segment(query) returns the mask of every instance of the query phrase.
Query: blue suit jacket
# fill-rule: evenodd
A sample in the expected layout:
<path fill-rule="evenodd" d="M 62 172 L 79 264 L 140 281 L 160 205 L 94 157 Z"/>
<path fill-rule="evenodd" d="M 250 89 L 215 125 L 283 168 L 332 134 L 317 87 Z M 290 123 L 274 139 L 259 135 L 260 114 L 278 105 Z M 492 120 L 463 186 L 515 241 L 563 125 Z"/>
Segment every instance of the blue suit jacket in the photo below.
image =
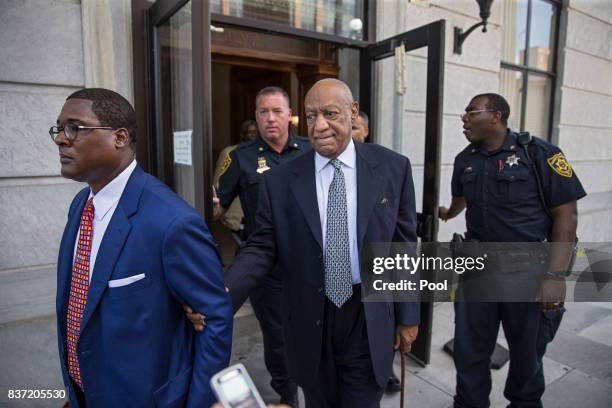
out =
<path fill-rule="evenodd" d="M 301 386 L 308 387 L 315 381 L 321 353 L 325 298 L 322 235 L 316 190 L 314 150 L 288 163 L 266 172 L 261 186 L 256 229 L 238 255 L 225 279 L 235 307 L 241 304 L 263 276 L 278 262 L 283 282 L 283 325 L 290 376 Z M 410 163 L 407 158 L 378 145 L 355 143 L 357 175 L 357 231 L 359 248 L 370 242 L 416 242 L 416 216 L 414 190 Z M 377 382 L 383 388 L 392 372 L 394 330 L 397 324 L 411 325 L 419 323 L 419 303 L 406 303 L 379 302 L 364 304 L 370 351 Z"/>
<path fill-rule="evenodd" d="M 224 289 L 222 268 L 212 237 L 198 213 L 163 184 L 137 166 L 130 177 L 102 240 L 94 268 L 77 346 L 77 350 L 87 407 L 173 407 L 177 406 L 209 407 L 215 400 L 208 380 L 215 373 L 228 365 L 231 351 L 232 313 L 231 301 Z M 69 388 L 71 406 L 78 406 L 68 373 L 66 359 L 66 313 L 69 294 L 74 245 L 78 232 L 80 216 L 89 194 L 89 188 L 85 188 L 76 196 L 71 205 L 59 252 L 57 292 L 58 342 L 64 381 Z M 207 325 L 204 331 L 197 334 L 184 315 L 181 304 L 188 304 L 207 315 Z M 125 286 L 109 288 L 108 281 L 143 274 L 146 278 Z"/>

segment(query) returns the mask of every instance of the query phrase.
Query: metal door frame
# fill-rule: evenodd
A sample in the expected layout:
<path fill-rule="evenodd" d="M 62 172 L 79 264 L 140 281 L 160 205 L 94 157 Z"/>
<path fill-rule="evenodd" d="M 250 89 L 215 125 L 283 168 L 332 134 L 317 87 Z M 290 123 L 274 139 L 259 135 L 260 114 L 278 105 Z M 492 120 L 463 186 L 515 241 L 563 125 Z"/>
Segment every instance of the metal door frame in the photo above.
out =
<path fill-rule="evenodd" d="M 210 4 L 206 1 L 192 0 L 191 4 L 192 16 L 192 83 L 194 88 L 192 105 L 193 109 L 193 134 L 192 138 L 193 148 L 192 157 L 194 169 L 195 197 L 195 208 L 209 223 L 212 219 L 212 165 L 206 165 L 212 162 L 212 136 L 210 86 L 211 81 Z M 147 10 L 145 18 L 147 55 L 146 61 L 147 83 L 147 119 L 152 126 L 151 133 L 152 137 L 151 150 L 153 150 L 151 168 L 157 177 L 168 184 L 173 183 L 164 172 L 164 161 L 169 159 L 163 156 L 163 131 L 161 109 L 161 57 L 158 27 L 166 22 L 190 0 L 158 0 Z"/>
<path fill-rule="evenodd" d="M 439 20 L 415 29 L 367 46 L 361 51 L 360 74 L 360 105 L 364 111 L 372 113 L 372 102 L 373 88 L 376 82 L 374 75 L 374 63 L 395 55 L 395 48 L 403 44 L 407 52 L 427 47 L 427 81 L 425 122 L 425 166 L 424 170 L 422 212 L 418 214 L 417 235 L 421 238 L 421 242 L 437 242 L 439 195 L 442 136 L 445 44 L 445 20 Z M 421 303 L 421 319 L 417 341 L 413 344 L 411 355 L 418 363 L 425 365 L 430 362 L 430 356 L 433 316 L 433 302 Z M 377 119 L 375 113 L 370 120 L 370 128 Z"/>

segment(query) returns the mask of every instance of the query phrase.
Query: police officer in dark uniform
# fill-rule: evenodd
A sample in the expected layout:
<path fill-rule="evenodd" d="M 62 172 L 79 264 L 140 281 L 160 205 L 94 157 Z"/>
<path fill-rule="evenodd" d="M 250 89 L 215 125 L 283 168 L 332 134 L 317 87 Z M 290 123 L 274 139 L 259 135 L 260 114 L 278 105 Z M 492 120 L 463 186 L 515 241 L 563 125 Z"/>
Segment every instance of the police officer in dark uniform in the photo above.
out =
<path fill-rule="evenodd" d="M 534 136 L 527 145 L 528 156 L 520 142 L 525 140 L 506 126 L 511 109 L 504 98 L 496 94 L 481 94 L 473 98 L 462 116 L 464 134 L 471 143 L 455 159 L 452 181 L 452 200 L 450 208 L 439 207 L 439 217 L 444 220 L 455 217 L 466 207 L 467 239 L 485 242 L 536 242 L 541 241 L 573 243 L 576 237 L 577 217 L 577 200 L 587 195 L 575 173 L 559 148 Z M 564 272 L 568 269 L 569 253 L 561 251 L 551 256 L 542 286 L 542 302 L 455 302 L 454 360 L 457 372 L 457 383 L 454 407 L 488 407 L 491 387 L 490 357 L 493 352 L 501 322 L 509 345 L 510 363 L 504 394 L 513 407 L 542 407 L 541 398 L 545 388 L 542 361 L 547 343 L 551 341 L 561 321 L 565 291 Z M 540 195 L 532 162 L 543 186 Z"/>
<path fill-rule="evenodd" d="M 293 134 L 289 128 L 292 112 L 289 106 L 289 97 L 283 89 L 276 87 L 265 87 L 256 95 L 256 120 L 260 134 L 255 140 L 238 145 L 225 159 L 219 180 L 218 201 L 222 208 L 228 208 L 235 197 L 239 195 L 245 217 L 244 236 L 248 238 L 255 228 L 255 217 L 257 208 L 259 185 L 264 173 L 270 169 L 292 160 L 312 149 L 307 139 Z M 282 285 L 280 272 L 276 269 L 269 273 L 260 286 L 250 298 L 256 316 L 259 320 L 263 335 L 265 364 L 272 378 L 271 385 L 281 397 L 281 402 L 297 407 L 297 385 L 289 378 L 286 362 L 282 332 L 281 305 L 281 293 Z M 219 209 L 216 205 L 216 215 L 219 215 Z"/>

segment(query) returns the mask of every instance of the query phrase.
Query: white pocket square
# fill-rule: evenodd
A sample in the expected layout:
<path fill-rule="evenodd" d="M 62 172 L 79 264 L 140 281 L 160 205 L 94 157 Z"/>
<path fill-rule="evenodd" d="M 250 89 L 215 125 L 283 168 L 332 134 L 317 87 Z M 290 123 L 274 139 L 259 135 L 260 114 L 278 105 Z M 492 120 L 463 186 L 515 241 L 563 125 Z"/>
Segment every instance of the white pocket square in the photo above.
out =
<path fill-rule="evenodd" d="M 113 280 L 109 280 L 108 283 L 108 287 L 111 288 L 121 287 L 124 286 L 129 285 L 145 278 L 145 273 L 131 276 L 124 278 Z"/>

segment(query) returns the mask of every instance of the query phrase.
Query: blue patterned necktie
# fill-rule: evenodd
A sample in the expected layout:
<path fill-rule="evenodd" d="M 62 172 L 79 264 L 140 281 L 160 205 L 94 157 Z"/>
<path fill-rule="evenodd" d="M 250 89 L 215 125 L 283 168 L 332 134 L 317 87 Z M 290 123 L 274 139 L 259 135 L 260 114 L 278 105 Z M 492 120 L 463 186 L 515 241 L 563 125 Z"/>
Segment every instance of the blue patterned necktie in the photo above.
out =
<path fill-rule="evenodd" d="M 329 162 L 334 168 L 334 176 L 329 189 L 327 205 L 327 212 L 326 235 L 324 259 L 325 273 L 325 294 L 339 308 L 352 296 L 352 281 L 348 226 L 348 217 L 345 182 L 344 175 L 341 169 L 341 161 L 334 159 Z"/>

